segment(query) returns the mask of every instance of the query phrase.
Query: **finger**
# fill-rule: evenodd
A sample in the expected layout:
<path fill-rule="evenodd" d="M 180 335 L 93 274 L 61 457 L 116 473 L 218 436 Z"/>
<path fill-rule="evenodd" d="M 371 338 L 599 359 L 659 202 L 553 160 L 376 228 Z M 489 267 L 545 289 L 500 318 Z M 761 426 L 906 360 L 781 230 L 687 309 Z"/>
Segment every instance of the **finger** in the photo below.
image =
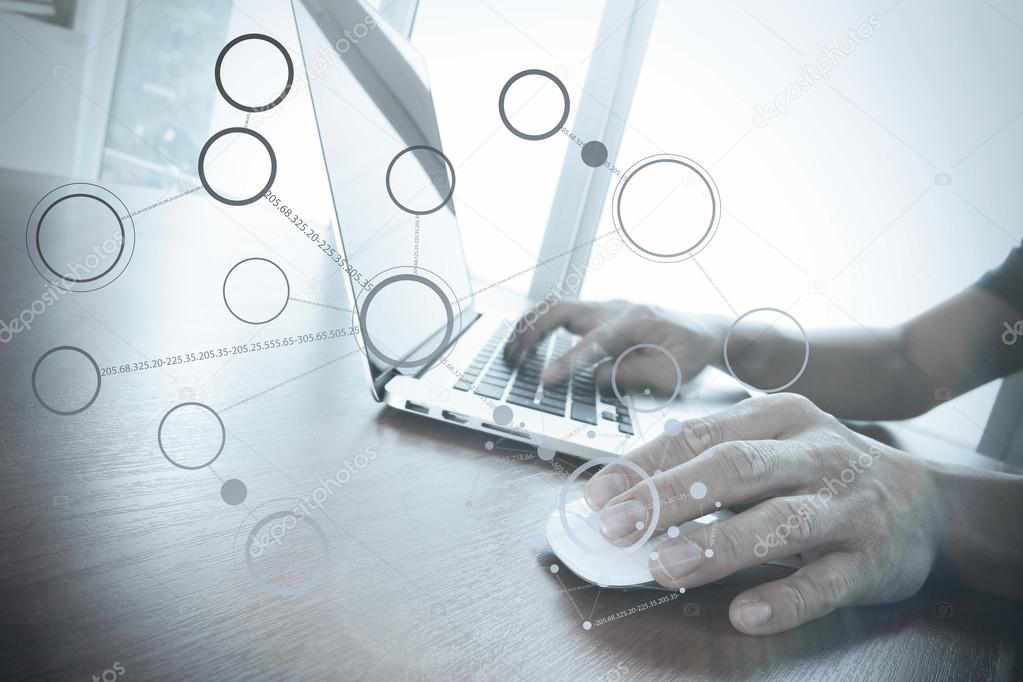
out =
<path fill-rule="evenodd" d="M 583 366 L 591 366 L 600 360 L 609 357 L 614 351 L 613 333 L 610 332 L 609 327 L 605 325 L 594 330 L 582 337 L 574 346 L 557 358 L 546 367 L 541 375 L 542 383 L 550 385 L 560 383 L 566 379 L 572 372 L 574 364 L 578 363 Z"/>
<path fill-rule="evenodd" d="M 630 453 L 627 458 L 650 476 L 657 470 L 668 470 L 721 443 L 737 440 L 768 440 L 778 438 L 803 412 L 812 409 L 803 404 L 810 401 L 787 393 L 748 399 L 717 413 L 683 422 L 673 429 L 667 429 L 665 434 Z M 593 476 L 587 485 L 584 494 L 591 507 L 599 510 L 610 500 L 640 482 L 641 477 L 629 468 L 611 464 Z"/>
<path fill-rule="evenodd" d="M 726 520 L 705 526 L 684 536 L 664 541 L 656 547 L 657 558 L 650 561 L 651 572 L 657 582 L 672 589 L 696 587 L 718 580 L 738 571 L 773 559 L 798 555 L 834 540 L 837 534 L 836 514 L 830 513 L 811 496 L 772 498 Z"/>
<path fill-rule="evenodd" d="M 585 334 L 594 326 L 593 315 L 586 305 L 572 301 L 559 301 L 550 305 L 545 311 L 535 308 L 526 313 L 515 325 L 504 349 L 506 359 L 513 365 L 518 363 L 524 354 L 537 345 L 552 331 L 563 326 L 576 334 Z"/>
<path fill-rule="evenodd" d="M 786 578 L 764 584 L 738 595 L 730 605 L 729 616 L 734 627 L 747 634 L 764 635 L 781 632 L 823 616 L 839 607 L 856 603 L 862 598 L 867 584 L 862 560 L 850 553 L 831 553 L 805 566 Z"/>
<path fill-rule="evenodd" d="M 716 501 L 726 506 L 757 501 L 767 497 L 791 492 L 808 482 L 811 469 L 807 464 L 807 447 L 794 441 L 769 440 L 751 441 L 733 441 L 716 446 L 687 462 L 656 474 L 608 501 L 603 508 L 601 520 L 606 513 L 610 522 L 603 531 L 608 540 L 618 540 L 611 535 L 615 530 L 627 531 L 624 541 L 630 545 L 635 532 L 628 527 L 640 520 L 646 528 L 653 522 L 661 529 L 695 519 L 714 511 Z M 644 511 L 644 515 L 632 519 L 632 524 L 610 523 L 611 519 L 622 519 L 626 510 Z M 658 513 L 654 519 L 655 505 Z"/>

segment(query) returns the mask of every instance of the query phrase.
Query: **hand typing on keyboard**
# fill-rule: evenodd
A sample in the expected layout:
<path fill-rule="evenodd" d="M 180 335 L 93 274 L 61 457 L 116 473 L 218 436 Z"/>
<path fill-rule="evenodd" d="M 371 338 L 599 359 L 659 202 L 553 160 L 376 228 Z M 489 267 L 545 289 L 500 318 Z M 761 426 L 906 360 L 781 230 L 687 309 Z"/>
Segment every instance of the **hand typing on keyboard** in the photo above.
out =
<path fill-rule="evenodd" d="M 516 365 L 552 331 L 562 328 L 581 337 L 573 347 L 546 367 L 540 378 L 546 384 L 556 384 L 565 380 L 576 366 L 597 366 L 594 375 L 596 386 L 606 389 L 610 387 L 613 360 L 636 344 L 651 344 L 669 353 L 678 364 L 684 381 L 690 379 L 722 355 L 723 338 L 730 323 L 719 316 L 677 315 L 649 306 L 620 301 L 600 303 L 565 302 L 556 303 L 543 316 L 528 315 L 518 322 L 505 348 L 505 357 L 509 364 Z M 678 383 L 675 370 L 661 352 L 649 349 L 641 349 L 625 355 L 615 377 L 619 390 L 624 392 L 643 391 L 670 395 Z"/>

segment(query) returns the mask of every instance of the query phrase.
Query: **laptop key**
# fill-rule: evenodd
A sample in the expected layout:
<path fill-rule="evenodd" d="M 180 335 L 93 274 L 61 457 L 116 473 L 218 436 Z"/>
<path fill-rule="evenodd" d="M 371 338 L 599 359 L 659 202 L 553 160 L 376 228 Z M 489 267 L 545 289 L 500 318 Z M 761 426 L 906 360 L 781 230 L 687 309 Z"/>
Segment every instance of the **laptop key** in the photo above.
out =
<path fill-rule="evenodd" d="M 594 406 L 576 401 L 574 401 L 571 410 L 571 418 L 576 421 L 579 421 L 593 425 L 597 425 L 596 411 Z"/>
<path fill-rule="evenodd" d="M 494 399 L 500 399 L 504 392 L 504 386 L 495 386 L 483 383 L 474 392 L 478 395 Z"/>
<path fill-rule="evenodd" d="M 619 423 L 619 432 L 629 435 L 635 435 L 631 424 Z"/>
<path fill-rule="evenodd" d="M 619 422 L 618 415 L 615 411 L 609 410 L 604 410 L 601 415 L 604 420 L 617 422 L 618 420 Z"/>
<path fill-rule="evenodd" d="M 454 385 L 454 389 L 461 391 L 468 391 L 472 386 L 472 380 L 467 380 L 463 378 Z"/>

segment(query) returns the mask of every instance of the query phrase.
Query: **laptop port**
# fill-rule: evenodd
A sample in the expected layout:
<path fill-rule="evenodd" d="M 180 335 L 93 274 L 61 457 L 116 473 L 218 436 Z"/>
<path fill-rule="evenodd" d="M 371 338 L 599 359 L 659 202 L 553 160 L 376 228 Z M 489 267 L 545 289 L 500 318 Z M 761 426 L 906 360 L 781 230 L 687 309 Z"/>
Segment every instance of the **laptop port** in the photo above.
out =
<path fill-rule="evenodd" d="M 422 414 L 429 415 L 429 408 L 425 406 L 407 400 L 405 404 L 405 409 Z"/>
<path fill-rule="evenodd" d="M 467 424 L 469 421 L 468 417 L 453 411 L 447 410 L 442 410 L 442 417 L 447 420 L 460 424 Z"/>
<path fill-rule="evenodd" d="M 520 431 L 503 427 L 489 423 L 483 422 L 482 425 L 484 428 L 526 439 L 532 439 L 527 433 Z"/>

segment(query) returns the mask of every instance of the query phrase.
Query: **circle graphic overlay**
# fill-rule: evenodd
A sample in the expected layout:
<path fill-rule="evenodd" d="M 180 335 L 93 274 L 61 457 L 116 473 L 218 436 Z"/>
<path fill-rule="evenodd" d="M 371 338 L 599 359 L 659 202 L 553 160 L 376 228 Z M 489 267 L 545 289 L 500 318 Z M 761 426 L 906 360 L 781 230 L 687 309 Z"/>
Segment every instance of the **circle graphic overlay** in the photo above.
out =
<path fill-rule="evenodd" d="M 536 141 L 546 139 L 558 133 L 566 123 L 570 112 L 570 98 L 566 87 L 558 77 L 547 71 L 540 69 L 527 69 L 512 76 L 502 88 L 499 98 L 499 115 L 504 125 L 515 135 L 525 140 Z M 509 120 L 506 110 L 506 100 L 510 89 L 517 81 L 528 76 L 539 76 L 549 79 L 559 90 L 562 96 L 564 104 L 562 116 L 555 126 L 545 132 L 538 134 L 530 134 L 517 129 Z"/>
<path fill-rule="evenodd" d="M 608 155 L 608 151 L 605 145 L 599 141 L 593 140 L 585 144 L 581 150 L 581 157 L 584 163 L 588 166 L 596 168 L 601 166 L 607 161 Z"/>
<path fill-rule="evenodd" d="M 101 375 L 99 367 L 94 358 L 83 349 L 73 346 L 59 346 L 51 349 L 42 355 L 33 367 L 31 378 L 33 393 L 40 404 L 49 411 L 57 415 L 66 416 L 74 415 L 82 412 L 89 408 L 99 396 L 101 385 Z M 38 382 L 40 370 L 46 359 L 60 352 L 76 353 L 83 357 L 91 366 L 95 373 L 95 388 L 90 398 L 81 406 L 73 409 L 61 409 L 44 400 L 39 389 Z"/>
<path fill-rule="evenodd" d="M 455 187 L 456 176 L 454 167 L 449 158 L 440 150 L 428 145 L 414 145 L 404 149 L 395 156 L 389 164 L 385 174 L 385 184 L 386 190 L 392 202 L 399 208 L 409 214 L 422 216 L 434 213 L 448 204 L 452 198 Z M 431 188 L 427 191 L 432 192 L 438 187 L 447 186 L 447 190 L 437 205 L 426 209 L 415 209 L 405 204 L 397 198 L 392 185 L 392 178 L 396 165 L 403 156 L 411 153 L 413 159 L 417 158 L 415 153 L 419 151 L 426 152 L 439 158 L 446 167 L 446 172 L 438 168 L 427 170 L 426 177 L 428 181 L 425 186 Z"/>
<path fill-rule="evenodd" d="M 80 292 L 96 290 L 110 284 L 122 274 L 133 255 L 135 243 L 134 223 L 129 210 L 118 197 L 101 186 L 89 183 L 70 183 L 51 190 L 36 204 L 29 218 L 26 230 L 26 247 L 34 267 L 45 280 L 64 290 Z"/>
<path fill-rule="evenodd" d="M 198 161 L 198 173 L 201 184 L 208 194 L 222 203 L 233 206 L 241 206 L 253 203 L 261 199 L 271 187 L 276 177 L 277 169 L 277 162 L 275 153 L 267 140 L 259 133 L 246 127 L 230 127 L 219 131 L 209 138 L 201 150 Z M 233 199 L 216 192 L 212 187 L 207 178 L 205 169 L 206 157 L 212 145 L 221 138 L 232 134 L 249 135 L 262 145 L 269 157 L 270 165 L 270 173 L 267 181 L 261 190 L 249 197 L 240 199 Z"/>
<path fill-rule="evenodd" d="M 158 427 L 158 444 L 161 452 L 168 461 L 177 467 L 188 470 L 197 470 L 210 465 L 219 457 L 223 450 L 226 438 L 226 431 L 222 419 L 213 409 L 203 403 L 195 402 L 183 402 L 173 407 L 163 416 Z M 214 417 L 219 428 L 219 443 L 214 454 L 206 461 L 199 464 L 187 464 L 177 460 L 168 453 L 167 447 L 171 443 L 165 443 L 164 431 L 170 417 L 180 410 L 185 410 L 182 414 L 187 417 L 189 412 L 193 415 L 208 413 Z M 188 443 L 187 446 L 193 446 L 193 443 Z"/>
<path fill-rule="evenodd" d="M 611 387 L 618 400 L 630 408 L 639 412 L 648 413 L 657 412 L 666 408 L 679 396 L 684 379 L 679 364 L 672 354 L 662 347 L 654 344 L 644 343 L 632 346 L 621 353 L 616 359 L 612 367 L 611 376 Z M 655 351 L 667 357 L 674 372 L 676 379 L 672 393 L 661 403 L 656 403 L 651 407 L 638 407 L 628 394 L 623 394 L 619 389 L 618 374 L 623 360 L 632 352 L 645 351 Z M 644 393 L 649 396 L 650 392 L 648 388 Z"/>
<path fill-rule="evenodd" d="M 304 594 L 313 588 L 327 575 L 330 553 L 327 538 L 321 527 L 308 514 L 302 513 L 300 518 L 293 510 L 273 513 L 260 520 L 249 533 L 245 547 L 245 561 L 250 574 L 262 588 L 272 594 L 285 597 L 298 596 Z M 266 547 L 273 543 L 280 543 L 282 538 L 292 533 L 300 520 L 313 530 L 321 549 L 321 559 L 318 568 L 310 579 L 293 585 L 274 584 L 257 568 L 255 559 L 262 557 L 266 552 Z M 271 543 L 257 542 L 260 531 L 269 526 L 268 533 L 271 539 Z M 275 530 L 280 530 L 280 534 L 275 534 Z M 288 520 L 293 522 L 289 528 Z"/>
<path fill-rule="evenodd" d="M 220 491 L 222 499 L 228 504 L 234 506 L 243 503 L 247 496 L 247 487 L 240 479 L 229 479 L 223 483 Z"/>
<path fill-rule="evenodd" d="M 290 299 L 290 283 L 282 268 L 272 261 L 261 257 L 252 257 L 241 261 L 233 266 L 226 274 L 222 288 L 224 303 L 230 313 L 237 319 L 247 324 L 256 325 L 266 324 L 274 320 L 283 313 Z M 235 306 L 231 305 L 231 300 L 235 300 Z"/>
<path fill-rule="evenodd" d="M 614 548 L 630 554 L 643 547 L 655 532 L 660 516 L 660 502 L 658 493 L 652 478 L 638 465 L 624 457 L 596 457 L 580 465 L 569 475 L 562 487 L 558 499 L 558 509 L 562 527 L 568 537 L 582 550 L 593 553 L 599 553 L 605 550 L 588 545 L 578 538 L 568 521 L 566 510 L 568 495 L 572 485 L 579 477 L 583 473 L 592 468 L 603 465 L 621 465 L 633 471 L 647 487 L 650 492 L 652 502 L 651 509 L 651 519 L 640 539 L 628 547 Z"/>
<path fill-rule="evenodd" d="M 214 74 L 216 87 L 225 100 L 234 107 L 242 111 L 253 113 L 269 110 L 281 103 L 286 97 L 293 85 L 295 71 L 293 62 L 288 52 L 280 42 L 268 35 L 257 33 L 249 33 L 237 37 L 228 42 L 221 51 L 216 61 Z M 251 40 L 265 41 L 278 49 L 284 58 L 287 69 L 287 80 L 284 88 L 280 95 L 267 104 L 255 106 L 246 105 L 237 101 L 228 94 L 224 86 L 222 78 L 222 69 L 224 61 L 229 51 L 241 42 Z"/>
<path fill-rule="evenodd" d="M 359 294 L 353 321 L 362 332 L 356 338 L 363 350 L 391 367 L 399 369 L 417 369 L 432 366 L 441 359 L 449 348 L 450 342 L 460 330 L 461 309 L 454 291 L 436 274 L 421 267 L 416 268 L 403 266 L 384 271 L 372 279 Z M 405 348 L 408 339 L 427 339 L 424 345 L 434 350 L 421 353 L 419 348 Z M 374 302 L 387 308 L 380 318 L 373 318 L 370 314 Z M 435 300 L 439 302 L 444 312 L 440 315 L 421 311 L 436 307 Z M 380 296 L 390 288 L 394 296 Z M 416 297 L 415 302 L 409 302 L 412 296 Z"/>
<path fill-rule="evenodd" d="M 628 169 L 616 186 L 612 200 L 612 215 L 616 229 L 630 248 L 640 256 L 658 262 L 677 262 L 695 256 L 710 242 L 717 230 L 720 218 L 720 198 L 717 187 L 709 173 L 695 161 L 682 156 L 670 154 L 662 154 L 649 157 L 638 162 Z M 683 171 L 695 174 L 710 200 L 710 216 L 701 236 L 685 248 L 675 251 L 653 249 L 642 245 L 635 234 L 643 219 L 662 205 L 675 190 L 671 190 L 657 205 L 647 206 L 642 219 L 634 224 L 627 224 L 623 217 L 622 205 L 626 192 L 633 180 L 641 176 L 641 170 L 656 169 L 662 170 L 667 167 L 661 164 L 675 164 Z"/>
<path fill-rule="evenodd" d="M 781 309 L 770 307 L 761 307 L 749 311 L 740 316 L 733 322 L 725 336 L 723 348 L 723 355 L 725 367 L 731 376 L 744 387 L 749 390 L 766 393 L 772 393 L 784 391 L 799 380 L 807 367 L 810 353 L 810 345 L 805 329 L 792 315 Z M 798 329 L 803 338 L 804 348 L 802 364 L 795 376 L 789 381 L 780 386 L 773 388 L 760 388 L 747 383 L 738 377 L 731 364 L 729 354 L 729 342 L 733 333 L 740 322 L 752 315 L 764 312 L 770 312 L 786 318 L 792 322 Z"/>

